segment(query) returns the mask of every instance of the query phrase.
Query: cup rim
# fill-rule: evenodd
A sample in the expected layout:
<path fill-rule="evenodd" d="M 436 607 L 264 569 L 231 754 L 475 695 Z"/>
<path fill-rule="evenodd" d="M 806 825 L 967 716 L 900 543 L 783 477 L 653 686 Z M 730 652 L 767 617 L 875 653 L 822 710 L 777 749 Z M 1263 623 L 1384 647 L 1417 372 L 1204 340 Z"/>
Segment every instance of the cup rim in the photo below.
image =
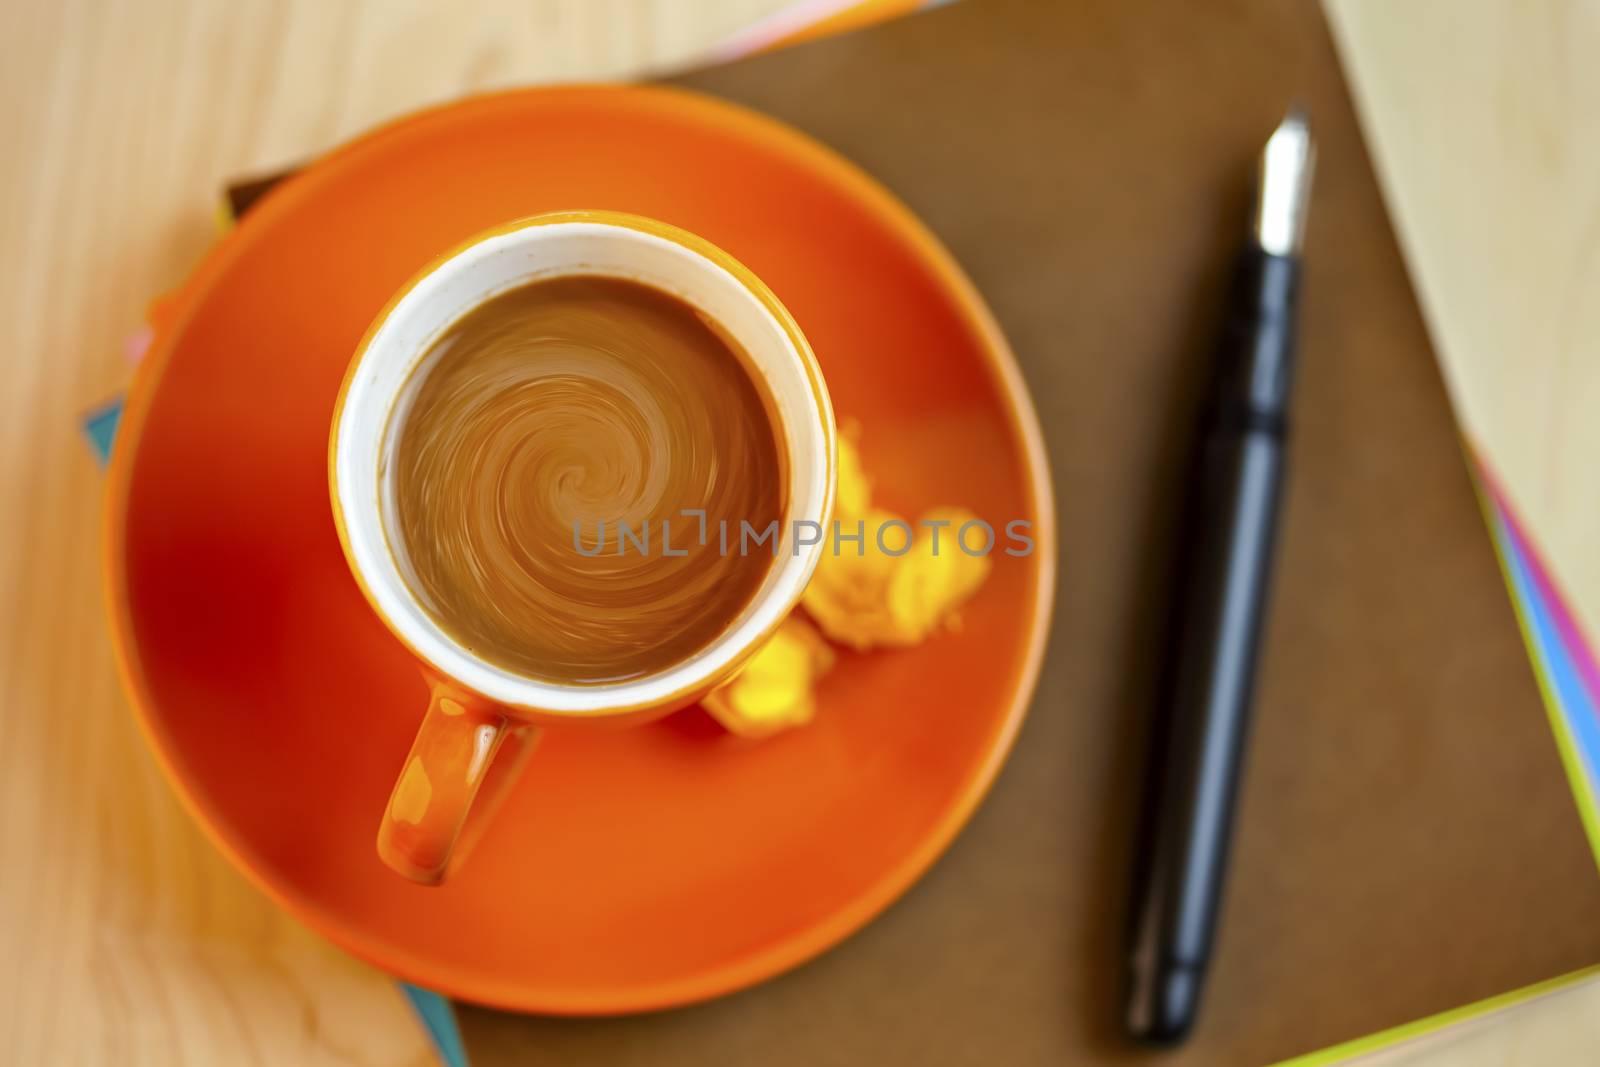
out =
<path fill-rule="evenodd" d="M 791 314 L 759 277 L 723 249 L 688 231 L 653 218 L 617 211 L 590 209 L 543 213 L 511 220 L 474 234 L 435 257 L 400 287 L 374 318 L 353 353 L 338 392 L 329 426 L 328 479 L 333 519 L 348 569 L 374 613 L 425 669 L 509 711 L 530 719 L 586 719 L 630 717 L 656 709 L 664 711 L 691 701 L 736 671 L 773 633 L 796 606 L 820 558 L 824 542 L 795 547 L 794 577 L 744 609 L 716 638 L 685 661 L 637 679 L 597 684 L 563 683 L 518 674 L 475 655 L 439 626 L 445 657 L 427 648 L 429 641 L 410 628 L 411 618 L 397 618 L 357 559 L 339 476 L 340 440 L 350 394 L 374 342 L 395 313 L 422 283 L 466 260 L 468 254 L 487 242 L 530 230 L 567 225 L 601 226 L 664 240 L 728 274 L 776 323 L 809 388 L 818 419 L 811 429 L 822 451 L 820 507 L 816 515 L 785 515 L 785 524 L 811 519 L 826 527 L 834 508 L 837 458 L 836 427 L 831 401 L 813 351 Z M 741 641 L 724 644 L 732 630 L 757 623 Z M 423 617 L 427 616 L 408 587 L 404 594 Z"/>

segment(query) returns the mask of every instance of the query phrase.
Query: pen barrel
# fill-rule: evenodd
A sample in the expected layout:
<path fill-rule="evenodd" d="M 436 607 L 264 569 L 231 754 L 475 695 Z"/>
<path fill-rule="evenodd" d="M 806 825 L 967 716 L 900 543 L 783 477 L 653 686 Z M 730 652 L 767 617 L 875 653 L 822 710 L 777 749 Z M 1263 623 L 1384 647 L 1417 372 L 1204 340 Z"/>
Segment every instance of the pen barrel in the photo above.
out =
<path fill-rule="evenodd" d="M 1244 428 L 1257 426 L 1282 433 L 1286 419 L 1292 382 L 1295 313 L 1301 265 L 1297 259 L 1269 254 L 1252 246 L 1241 254 L 1230 293 L 1217 356 L 1218 371 L 1208 412 L 1208 432 L 1233 426 Z"/>
<path fill-rule="evenodd" d="M 1152 775 L 1134 924 L 1127 1026 L 1138 1037 L 1166 1044 L 1181 1039 L 1192 1024 L 1213 943 L 1241 773 L 1275 541 L 1284 467 L 1297 263 L 1254 250 L 1243 256 L 1221 338 L 1217 378 L 1210 402 L 1183 531 L 1184 544 L 1168 670 L 1157 721 L 1167 733 Z"/>

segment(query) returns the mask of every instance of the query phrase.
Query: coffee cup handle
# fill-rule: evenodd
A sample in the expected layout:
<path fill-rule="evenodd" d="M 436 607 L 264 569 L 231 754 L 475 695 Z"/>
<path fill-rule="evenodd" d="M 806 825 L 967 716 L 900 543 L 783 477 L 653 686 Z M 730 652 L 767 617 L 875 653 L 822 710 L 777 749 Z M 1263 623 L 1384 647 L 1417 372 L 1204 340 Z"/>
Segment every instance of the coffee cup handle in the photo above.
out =
<path fill-rule="evenodd" d="M 433 681 L 429 706 L 385 809 L 377 839 L 378 856 L 392 869 L 411 880 L 428 885 L 441 884 L 469 850 L 532 751 L 541 732 L 537 726 L 508 719 L 496 706 L 464 694 L 443 681 Z"/>

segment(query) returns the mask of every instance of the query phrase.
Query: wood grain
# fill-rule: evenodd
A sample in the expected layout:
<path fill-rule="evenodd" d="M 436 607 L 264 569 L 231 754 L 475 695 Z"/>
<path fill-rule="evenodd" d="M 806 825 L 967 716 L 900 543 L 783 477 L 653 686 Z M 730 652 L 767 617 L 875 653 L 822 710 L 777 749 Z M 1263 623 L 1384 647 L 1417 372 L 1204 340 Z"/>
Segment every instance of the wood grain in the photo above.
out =
<path fill-rule="evenodd" d="M 1492 0 L 1415 0 L 1401 5 L 1375 0 L 1332 0 L 1326 5 L 1408 265 L 1465 430 L 1504 486 L 1569 597 L 1592 642 L 1600 638 L 1600 502 L 1594 467 L 1600 452 L 1600 62 L 1600 6 L 1590 0 L 1530 0 L 1512 5 Z"/>
<path fill-rule="evenodd" d="M 1352 1067 L 1537 1067 L 1588 1062 L 1600 1043 L 1600 977 L 1589 978 L 1502 1009 L 1344 1061 Z"/>
<path fill-rule="evenodd" d="M 100 608 L 98 542 L 101 476 L 77 427 L 84 409 L 122 389 L 130 370 L 121 351 L 150 298 L 179 280 L 214 237 L 212 211 L 222 180 L 298 162 L 394 115 L 468 92 L 539 81 L 621 77 L 680 64 L 781 5 L 782 0 L 512 0 L 478 3 L 161 0 L 137 4 L 75 0 L 46 4 L 2 0 L 0 17 L 0 348 L 5 361 L 0 407 L 0 679 L 0 827 L 10 858 L 0 899 L 0 1062 L 23 1065 L 414 1064 L 433 1062 L 421 1032 L 391 980 L 337 952 L 274 909 L 202 838 L 157 772 L 118 691 Z"/>

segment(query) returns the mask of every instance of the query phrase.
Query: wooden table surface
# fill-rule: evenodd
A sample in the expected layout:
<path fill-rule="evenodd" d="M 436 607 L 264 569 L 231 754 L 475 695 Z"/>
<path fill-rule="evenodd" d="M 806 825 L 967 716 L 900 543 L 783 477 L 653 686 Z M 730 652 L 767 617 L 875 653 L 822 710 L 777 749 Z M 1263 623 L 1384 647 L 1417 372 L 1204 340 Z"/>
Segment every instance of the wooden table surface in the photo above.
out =
<path fill-rule="evenodd" d="M 123 350 L 151 296 L 178 282 L 214 237 L 212 206 L 222 179 L 281 167 L 339 143 L 382 119 L 471 91 L 542 81 L 626 77 L 688 63 L 734 32 L 783 7 L 784 0 L 488 0 L 446 5 L 415 0 L 147 0 L 0 1 L 0 349 L 6 353 L 6 387 L 0 390 L 0 686 L 0 833 L 12 857 L 0 896 L 0 1061 L 21 1064 L 425 1064 L 432 1058 L 393 981 L 335 951 L 275 910 L 203 840 L 156 771 L 119 693 L 101 611 L 98 548 L 100 474 L 77 426 L 85 409 L 121 390 L 130 372 Z M 1578 151 L 1544 115 L 1582 93 L 1600 100 L 1590 58 L 1600 53 L 1600 27 L 1558 0 L 1525 6 L 1538 32 L 1505 35 L 1486 0 L 1466 10 L 1452 5 L 1453 25 L 1500 65 L 1496 112 L 1506 143 L 1558 166 Z M 1540 351 L 1495 350 L 1521 360 L 1546 393 L 1521 427 L 1567 434 L 1542 449 L 1595 440 L 1595 425 L 1563 390 L 1573 374 L 1600 381 L 1594 359 L 1600 299 L 1579 303 Z M 1454 1064 L 1558 1063 L 1526 1053 L 1594 1039 L 1600 987 L 1594 983 L 1476 1028 L 1488 1041 L 1457 1043 Z M 1593 298 L 1599 238 L 1568 241 L 1563 258 L 1516 260 L 1524 283 L 1566 284 L 1583 269 Z M 1402 70 L 1406 52 L 1370 20 L 1352 40 L 1375 63 Z M 1473 107 L 1430 96 L 1428 120 L 1466 130 L 1486 118 Z M 1583 489 L 1584 472 L 1570 464 L 1540 469 L 1539 493 Z M 1519 227 L 1522 190 L 1510 188 L 1481 209 Z M 1449 257 L 1448 235 L 1401 222 L 1410 243 Z M 1558 39 L 1569 62 L 1554 82 L 1545 55 Z M 1596 182 L 1556 191 L 1596 206 Z M 1583 517 L 1570 537 L 1600 533 Z M 1592 490 L 1580 512 L 1600 518 Z M 1547 78 L 1522 93 L 1521 76 Z M 1500 291 L 1486 279 L 1478 296 Z"/>

